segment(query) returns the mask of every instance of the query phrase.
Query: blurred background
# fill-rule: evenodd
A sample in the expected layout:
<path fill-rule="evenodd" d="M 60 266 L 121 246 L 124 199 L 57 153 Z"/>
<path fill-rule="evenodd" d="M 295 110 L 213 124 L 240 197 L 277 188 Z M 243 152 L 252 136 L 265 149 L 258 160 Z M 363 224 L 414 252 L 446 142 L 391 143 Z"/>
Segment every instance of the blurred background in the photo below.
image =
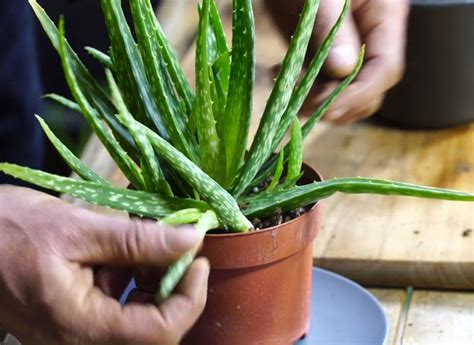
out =
<path fill-rule="evenodd" d="M 52 19 L 56 21 L 63 13 L 66 23 L 68 40 L 92 73 L 97 76 L 104 76 L 104 69 L 96 60 L 90 57 L 83 47 L 91 46 L 102 51 L 108 51 L 108 38 L 102 15 L 99 1 L 95 0 L 42 0 L 41 4 Z M 85 121 L 80 114 L 75 113 L 53 102 L 45 100 L 44 116 L 51 127 L 64 143 L 76 153 L 81 152 L 89 137 L 90 131 Z M 70 98 L 69 91 L 66 84 L 57 52 L 53 48 L 49 40 L 38 24 L 36 30 L 44 93 L 56 93 Z M 46 143 L 46 166 L 49 171 L 68 176 L 70 170 L 48 141 Z M 127 6 L 124 6 L 128 19 L 132 19 Z M 153 0 L 154 5 L 158 6 L 159 0 Z"/>
<path fill-rule="evenodd" d="M 474 0 L 411 0 L 411 8 L 407 35 L 406 68 L 404 79 L 388 93 L 383 107 L 380 113 L 380 117 L 386 124 L 413 129 L 433 129 L 444 128 L 462 125 L 474 120 L 474 10 Z"/>

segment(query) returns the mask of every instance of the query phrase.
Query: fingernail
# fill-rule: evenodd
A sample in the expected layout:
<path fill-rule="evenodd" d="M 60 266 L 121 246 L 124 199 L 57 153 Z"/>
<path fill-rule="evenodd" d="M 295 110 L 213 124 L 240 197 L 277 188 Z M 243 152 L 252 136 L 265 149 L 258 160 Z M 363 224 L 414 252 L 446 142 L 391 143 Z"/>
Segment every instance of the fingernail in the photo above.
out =
<path fill-rule="evenodd" d="M 342 77 L 348 75 L 356 65 L 358 57 L 358 53 L 352 45 L 347 44 L 335 46 L 330 52 L 330 58 L 329 60 L 331 65 L 332 73 L 336 74 L 337 77 Z"/>
<path fill-rule="evenodd" d="M 196 230 L 192 227 L 186 226 L 187 227 L 172 228 L 163 230 L 164 234 L 165 240 L 169 247 L 177 251 L 185 251 L 194 248 L 201 240 L 200 236 Z"/>

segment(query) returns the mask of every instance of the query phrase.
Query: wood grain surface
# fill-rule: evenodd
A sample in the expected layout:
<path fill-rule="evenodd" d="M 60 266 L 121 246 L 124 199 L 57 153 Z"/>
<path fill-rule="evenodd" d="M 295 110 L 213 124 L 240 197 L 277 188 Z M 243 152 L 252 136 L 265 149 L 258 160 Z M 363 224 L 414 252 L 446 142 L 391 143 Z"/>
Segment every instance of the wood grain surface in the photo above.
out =
<path fill-rule="evenodd" d="M 325 216 L 324 229 L 315 243 L 316 253 L 315 262 L 319 266 L 336 271 L 365 284 L 391 286 L 407 286 L 447 288 L 474 288 L 474 207 L 473 203 L 425 200 L 400 197 L 358 196 L 337 195 L 325 201 Z M 442 131 L 424 132 L 411 132 L 382 128 L 368 124 L 358 124 L 347 127 L 327 128 L 314 134 L 306 144 L 306 161 L 319 169 L 325 178 L 351 176 L 367 176 L 398 180 L 440 187 L 474 191 L 474 126 Z"/>
<path fill-rule="evenodd" d="M 415 291 L 408 315 L 406 328 L 403 334 L 402 345 L 470 345 L 474 344 L 474 293 L 468 293 L 442 292 L 424 291 Z"/>

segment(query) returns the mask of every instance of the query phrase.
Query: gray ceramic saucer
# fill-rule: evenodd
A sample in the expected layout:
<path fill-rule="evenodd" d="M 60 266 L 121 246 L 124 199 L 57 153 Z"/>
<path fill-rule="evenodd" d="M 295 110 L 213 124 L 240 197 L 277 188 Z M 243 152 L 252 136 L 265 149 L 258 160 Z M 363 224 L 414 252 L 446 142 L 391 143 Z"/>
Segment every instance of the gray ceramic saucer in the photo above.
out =
<path fill-rule="evenodd" d="M 313 272 L 312 310 L 311 327 L 308 336 L 296 345 L 385 345 L 388 335 L 388 322 L 382 307 L 374 296 L 359 285 L 339 275 L 314 267 Z M 124 303 L 126 297 L 135 286 L 132 281 L 122 297 L 120 303 Z"/>
<path fill-rule="evenodd" d="M 315 268 L 313 272 L 313 296 L 312 315 L 310 332 L 306 338 L 298 343 L 298 345 L 383 345 L 387 342 L 389 328 L 387 319 L 382 307 L 374 296 L 359 285 L 341 276 L 321 269 Z"/>

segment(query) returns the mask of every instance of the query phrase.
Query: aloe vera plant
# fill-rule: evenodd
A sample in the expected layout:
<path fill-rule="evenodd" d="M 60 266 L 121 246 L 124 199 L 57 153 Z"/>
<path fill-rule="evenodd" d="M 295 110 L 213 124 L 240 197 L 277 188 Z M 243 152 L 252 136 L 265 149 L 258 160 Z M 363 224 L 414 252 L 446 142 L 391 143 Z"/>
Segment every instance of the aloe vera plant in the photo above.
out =
<path fill-rule="evenodd" d="M 37 117 L 47 136 L 80 180 L 57 176 L 6 163 L 0 163 L 0 171 L 31 183 L 97 204 L 156 220 L 164 224 L 194 224 L 203 238 L 208 230 L 219 228 L 231 232 L 245 232 L 253 229 L 249 217 L 270 215 L 277 207 L 287 211 L 312 204 L 337 192 L 394 195 L 465 201 L 474 201 L 474 194 L 389 181 L 363 178 L 347 178 L 297 185 L 302 173 L 303 141 L 336 98 L 354 79 L 363 64 L 365 47 L 361 47 L 358 64 L 352 72 L 302 126 L 297 116 L 327 56 L 335 37 L 350 7 L 348 0 L 334 26 L 305 70 L 303 64 L 319 4 L 318 0 L 306 0 L 299 22 L 264 112 L 257 132 L 248 150 L 255 68 L 255 27 L 251 0 L 233 0 L 233 20 L 232 49 L 228 44 L 215 0 L 203 0 L 198 8 L 200 17 L 197 39 L 195 90 L 189 83 L 174 51 L 164 35 L 149 0 L 129 0 L 135 28 L 133 34 L 125 19 L 121 0 L 100 0 L 111 44 L 108 54 L 87 46 L 88 52 L 105 66 L 109 88 L 103 88 L 88 71 L 66 39 L 63 18 L 57 26 L 35 0 L 29 1 L 43 28 L 60 56 L 66 79 L 75 100 L 70 100 L 58 95 L 47 95 L 65 106 L 81 112 L 118 166 L 134 186 L 133 190 L 116 188 L 83 163 L 55 136 L 42 119 Z M 196 254 L 193 250 L 172 266 L 162 282 L 158 296 L 159 300 L 168 297 Z M 268 179 L 272 181 L 264 191 L 251 194 L 252 188 Z M 288 130 L 291 134 L 290 142 L 275 153 Z"/>

